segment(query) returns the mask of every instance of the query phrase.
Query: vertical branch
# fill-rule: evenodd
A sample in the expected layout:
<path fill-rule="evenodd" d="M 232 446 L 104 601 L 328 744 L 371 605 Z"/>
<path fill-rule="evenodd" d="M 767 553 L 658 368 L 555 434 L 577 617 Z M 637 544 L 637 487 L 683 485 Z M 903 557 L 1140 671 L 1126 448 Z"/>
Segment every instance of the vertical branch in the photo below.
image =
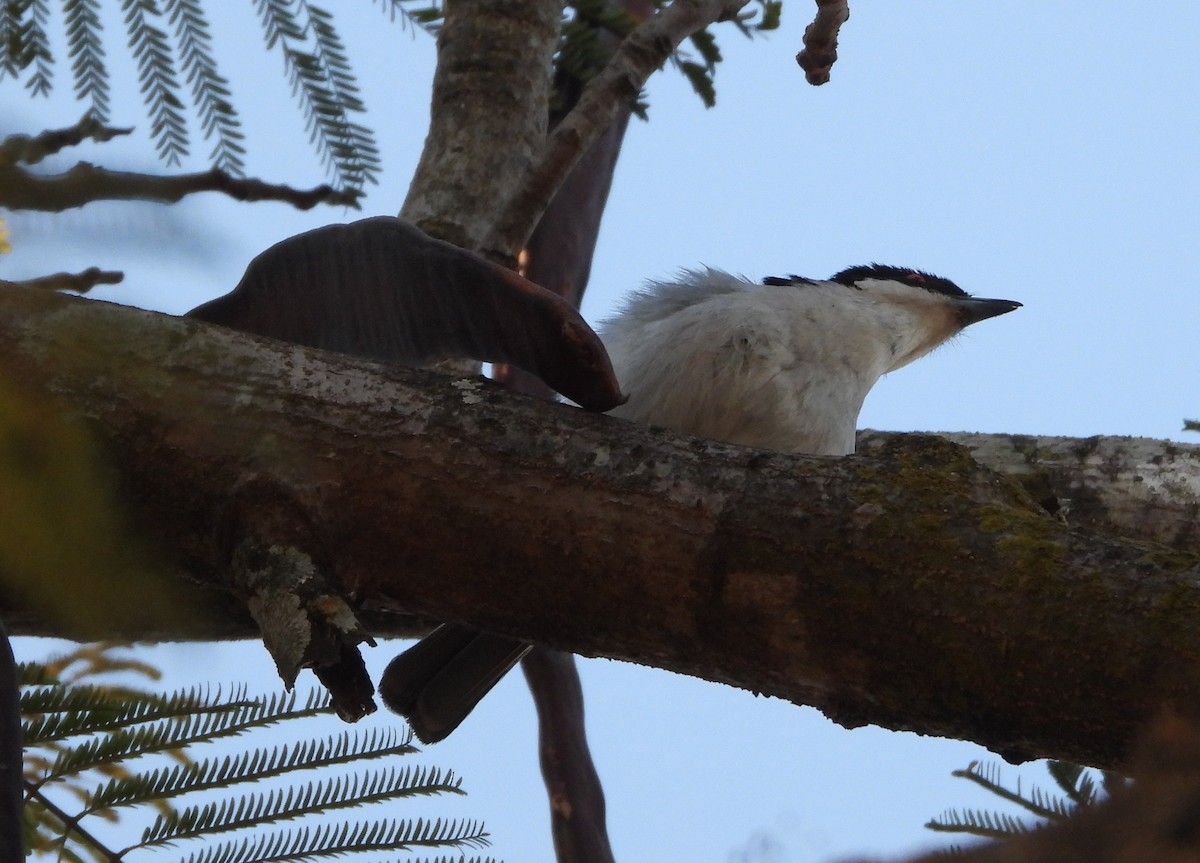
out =
<path fill-rule="evenodd" d="M 612 863 L 614 858 L 607 830 L 605 796 L 587 741 L 582 687 L 574 655 L 536 646 L 521 663 L 538 712 L 540 764 L 550 803 L 552 830 L 558 863 Z M 526 245 L 526 277 L 567 299 L 575 308 L 579 308 L 589 279 L 594 250 L 620 150 L 632 111 L 631 100 L 619 105 L 612 123 L 587 150 L 555 194 Z M 552 400 L 555 394 L 538 378 L 512 366 L 500 366 L 495 376 L 516 391 Z M 621 4 L 642 21 L 654 12 L 648 0 L 621 0 Z M 576 104 L 579 93 L 568 99 L 564 91 L 562 102 L 563 114 L 550 119 L 555 127 Z M 600 34 L 608 50 L 615 51 L 619 41 L 610 34 Z M 561 91 L 574 90 L 578 82 L 566 82 L 560 69 L 558 85 Z"/>
<path fill-rule="evenodd" d="M 431 235 L 469 249 L 478 249 L 501 208 L 523 179 L 546 137 L 551 69 L 560 27 L 561 3 L 557 0 L 517 3 L 506 0 L 448 0 L 445 7 L 445 22 L 438 39 L 438 63 L 433 86 L 430 131 L 400 216 Z"/>
<path fill-rule="evenodd" d="M 605 68 L 587 85 L 574 108 L 548 137 L 529 173 L 515 194 L 507 200 L 484 243 L 485 252 L 500 256 L 512 254 L 524 246 L 549 203 L 582 156 L 610 125 L 621 109 L 637 96 L 648 78 L 665 63 L 683 40 L 714 22 L 735 16 L 749 0 L 692 0 L 688 2 L 675 2 L 646 20 L 624 39 Z"/>
<path fill-rule="evenodd" d="M 605 797 L 591 758 L 584 730 L 584 704 L 582 690 L 573 655 L 536 646 L 521 663 L 535 701 L 539 723 L 539 752 L 542 771 L 550 800 L 553 837 L 558 863 L 613 863 L 614 859 L 607 832 Z"/>

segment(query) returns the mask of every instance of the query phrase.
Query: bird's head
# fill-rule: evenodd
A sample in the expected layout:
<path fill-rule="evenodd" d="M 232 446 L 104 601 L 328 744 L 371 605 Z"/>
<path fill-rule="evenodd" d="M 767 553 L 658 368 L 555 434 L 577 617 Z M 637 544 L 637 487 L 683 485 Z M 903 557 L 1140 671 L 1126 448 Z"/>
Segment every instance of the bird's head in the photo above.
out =
<path fill-rule="evenodd" d="M 922 356 L 974 323 L 1012 311 L 1023 305 L 1017 301 L 971 297 L 951 280 L 914 269 L 876 264 L 854 266 L 835 274 L 829 281 L 843 285 L 855 292 L 847 297 L 858 309 L 858 314 L 885 336 L 892 359 L 889 370 L 894 370 Z"/>

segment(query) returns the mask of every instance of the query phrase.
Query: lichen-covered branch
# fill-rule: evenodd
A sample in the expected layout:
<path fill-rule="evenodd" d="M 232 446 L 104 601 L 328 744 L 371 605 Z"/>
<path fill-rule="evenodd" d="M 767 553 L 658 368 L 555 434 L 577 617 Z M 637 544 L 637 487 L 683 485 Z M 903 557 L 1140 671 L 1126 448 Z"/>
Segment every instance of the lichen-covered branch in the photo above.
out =
<path fill-rule="evenodd" d="M 322 204 L 357 207 L 360 191 L 339 190 L 326 185 L 304 190 L 251 178 L 240 178 L 216 168 L 201 172 L 175 175 L 156 175 L 108 170 L 82 161 L 65 173 L 53 175 L 35 175 L 18 166 L 0 164 L 0 207 L 16 210 L 32 210 L 58 212 L 101 200 L 141 200 L 172 204 L 191 194 L 208 191 L 220 192 L 238 201 L 279 201 L 303 210 Z"/>
<path fill-rule="evenodd" d="M 525 176 L 546 135 L 553 59 L 557 46 L 563 4 L 557 0 L 515 3 L 510 0 L 453 0 L 445 5 L 445 21 L 438 40 L 438 63 L 433 85 L 429 134 L 400 215 L 434 237 L 477 251 L 502 205 Z"/>
<path fill-rule="evenodd" d="M 1200 556 L 1070 527 L 1042 510 L 1019 485 L 979 465 L 960 447 L 933 436 L 896 436 L 867 457 L 823 458 L 766 453 L 668 434 L 573 409 L 514 397 L 480 380 L 455 380 L 259 340 L 184 320 L 40 292 L 12 289 L 0 292 L 0 369 L 28 386 L 55 393 L 67 411 L 92 423 L 153 539 L 191 579 L 228 592 L 230 557 L 243 525 L 269 523 L 277 500 L 302 543 L 345 597 L 363 607 L 402 609 L 437 619 L 456 620 L 580 653 L 633 660 L 813 705 L 844 725 L 868 723 L 975 740 L 1013 758 L 1051 755 L 1104 766 L 1120 764 L 1137 729 L 1165 703 L 1200 713 Z M 230 518 L 231 495 L 249 481 L 271 484 L 272 496 Z M 6 614 L 6 621 L 27 633 L 30 621 Z"/>
<path fill-rule="evenodd" d="M 1200 447 L 1144 438 L 1112 437 L 1073 438 L 1046 436 L 949 433 L 944 436 L 968 448 L 979 462 L 1017 478 L 1043 507 L 1069 526 L 1163 544 L 1178 550 L 1200 551 Z M 873 451 L 873 433 L 860 435 L 866 453 Z"/>

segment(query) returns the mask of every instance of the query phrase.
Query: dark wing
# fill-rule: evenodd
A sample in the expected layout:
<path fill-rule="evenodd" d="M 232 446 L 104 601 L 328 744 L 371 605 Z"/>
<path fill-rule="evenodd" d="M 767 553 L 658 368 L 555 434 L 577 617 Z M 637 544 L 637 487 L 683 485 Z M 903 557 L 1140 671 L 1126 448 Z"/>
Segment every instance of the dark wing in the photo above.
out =
<path fill-rule="evenodd" d="M 455 624 L 443 624 L 392 661 L 382 674 L 379 690 L 380 696 L 391 710 L 404 716 L 419 739 L 426 744 L 442 740 L 457 728 L 487 693 L 531 648 L 530 644 Z"/>
<path fill-rule="evenodd" d="M 290 342 L 382 361 L 417 365 L 448 357 L 463 357 L 515 365 L 541 378 L 558 392 L 591 410 L 606 411 L 624 401 L 602 342 L 577 312 L 559 296 L 480 256 L 435 239 L 396 217 L 376 217 L 342 225 L 325 226 L 281 241 L 256 257 L 233 292 L 188 312 L 189 317 Z"/>

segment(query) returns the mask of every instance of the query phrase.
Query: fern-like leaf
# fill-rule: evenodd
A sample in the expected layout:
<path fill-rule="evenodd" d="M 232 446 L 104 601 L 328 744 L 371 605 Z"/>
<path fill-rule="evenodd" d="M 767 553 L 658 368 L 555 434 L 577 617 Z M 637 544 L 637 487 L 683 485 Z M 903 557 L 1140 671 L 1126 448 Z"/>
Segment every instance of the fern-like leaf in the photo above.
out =
<path fill-rule="evenodd" d="M 1096 802 L 1098 795 L 1095 776 L 1081 766 L 1065 762 L 1049 761 L 1047 767 L 1061 795 L 1051 796 L 1034 786 L 1027 795 L 1022 792 L 1019 776 L 1015 790 L 1008 789 L 1001 782 L 999 767 L 974 761 L 964 770 L 953 771 L 952 776 L 967 779 L 994 795 L 1019 806 L 1039 819 L 1032 829 L 1039 828 L 1047 823 L 1066 820 L 1079 808 L 1089 806 Z M 1026 832 L 1031 828 L 1014 816 L 971 810 L 950 810 L 925 825 L 928 829 L 944 832 L 958 832 L 991 838 L 1004 838 Z M 1102 773 L 1103 788 L 1108 792 L 1116 788 L 1126 781 L 1115 774 Z"/>
<path fill-rule="evenodd" d="M 18 62 L 22 50 L 20 40 L 20 18 L 18 4 L 12 0 L 0 0 L 0 82 L 6 77 L 17 77 L 20 70 Z"/>
<path fill-rule="evenodd" d="M 383 850 L 411 850 L 421 848 L 442 848 L 467 849 L 487 847 L 490 842 L 480 823 L 473 821 L 458 822 L 438 820 L 434 821 L 379 821 L 354 824 L 323 825 L 314 829 L 300 828 L 210 845 L 185 859 L 185 863 L 272 863 L 285 860 L 312 859 Z"/>
<path fill-rule="evenodd" d="M 82 735 L 92 735 L 153 721 L 185 717 L 203 710 L 231 710 L 256 704 L 246 697 L 246 688 L 242 686 L 227 698 L 223 698 L 219 689 L 213 694 L 206 690 L 194 690 L 167 696 L 112 687 L 81 686 L 68 687 L 30 688 L 21 693 L 19 703 L 22 714 L 35 716 L 25 726 L 25 745 L 40 745 Z"/>
<path fill-rule="evenodd" d="M 100 123 L 107 123 L 110 117 L 110 89 L 108 73 L 104 60 L 99 0 L 64 0 L 63 7 L 68 49 L 68 55 L 71 59 L 75 95 L 78 100 L 90 102 L 89 114 Z"/>
<path fill-rule="evenodd" d="M 363 776 L 338 776 L 300 784 L 294 783 L 284 788 L 186 808 L 180 812 L 161 815 L 143 833 L 141 840 L 133 848 L 151 847 L 222 832 L 261 827 L 265 825 L 391 799 L 462 792 L 461 783 L 452 773 L 429 767 L 410 767 L 399 770 L 392 769 Z"/>
<path fill-rule="evenodd" d="M 1047 768 L 1058 787 L 1077 805 L 1086 805 L 1091 802 L 1091 798 L 1094 791 L 1094 783 L 1087 775 L 1081 765 L 1062 761 L 1052 760 L 1047 763 Z"/>
<path fill-rule="evenodd" d="M 303 708 L 294 708 L 295 695 L 271 696 L 262 700 L 236 704 L 232 706 L 212 705 L 180 718 L 155 721 L 132 731 L 120 730 L 82 744 L 60 754 L 43 781 L 121 761 L 131 756 L 165 751 L 242 734 L 252 729 L 266 727 L 288 719 L 293 719 L 328 711 L 328 707 L 317 707 L 325 699 L 322 693 L 312 692 Z"/>
<path fill-rule="evenodd" d="M 166 33 L 157 24 L 160 14 L 154 0 L 122 0 L 121 6 L 132 52 L 137 63 L 139 84 L 146 105 L 150 113 L 151 135 L 160 158 L 169 165 L 178 165 L 189 152 L 186 120 L 182 111 L 181 93 L 174 54 Z"/>
<path fill-rule="evenodd" d="M 307 0 L 255 0 L 268 47 L 280 47 L 293 93 L 300 103 L 306 117 L 306 129 L 324 164 L 339 186 L 359 190 L 367 182 L 376 183 L 380 167 L 379 154 L 371 130 L 350 120 L 351 113 L 363 113 L 365 108 L 358 95 L 357 85 L 350 68 L 345 48 L 328 12 Z"/>
<path fill-rule="evenodd" d="M 1015 792 L 1005 788 L 1001 783 L 999 770 L 995 765 L 989 764 L 981 765 L 974 761 L 966 770 L 952 772 L 953 776 L 966 779 L 976 784 L 998 797 L 1018 805 L 1040 818 L 1050 819 L 1055 817 L 1056 813 L 1022 794 L 1019 779 Z"/>
<path fill-rule="evenodd" d="M 56 685 L 59 681 L 56 676 L 50 672 L 45 664 L 40 663 L 18 662 L 16 668 L 17 683 L 19 687 Z"/>
<path fill-rule="evenodd" d="M 393 728 L 364 735 L 345 733 L 323 741 L 303 741 L 277 749 L 261 748 L 232 757 L 205 760 L 153 770 L 134 777 L 113 779 L 91 794 L 89 805 L 92 811 L 139 804 L 149 799 L 166 799 L 190 793 L 226 787 L 235 782 L 255 782 L 281 776 L 300 769 L 310 770 L 357 764 L 386 757 L 412 754 L 418 751 L 411 744 L 411 732 L 400 738 Z"/>
<path fill-rule="evenodd" d="M 52 88 L 52 74 L 53 56 L 50 49 L 46 28 L 49 18 L 49 0 L 27 0 L 27 18 L 22 28 L 21 41 L 25 55 L 20 62 L 23 68 L 32 66 L 33 70 L 25 85 L 33 96 L 48 96 Z"/>
<path fill-rule="evenodd" d="M 210 28 L 199 0 L 165 0 L 164 6 L 166 17 L 175 30 L 181 69 L 192 89 L 193 100 L 206 139 L 216 139 L 210 158 L 215 167 L 239 176 L 244 173 L 244 139 L 236 112 L 232 106 L 229 82 L 218 70 L 213 51 Z"/>
<path fill-rule="evenodd" d="M 410 25 L 424 29 L 432 35 L 436 35 L 440 30 L 444 12 L 443 3 L 430 0 L 425 0 L 426 5 L 417 5 L 411 0 L 377 0 L 382 8 L 389 16 L 390 21 L 394 22 L 399 18 L 406 27 Z"/>
<path fill-rule="evenodd" d="M 427 849 L 463 850 L 485 846 L 488 838 L 478 822 L 398 821 L 388 813 L 362 823 L 346 821 L 348 810 L 421 795 L 462 794 L 461 780 L 452 772 L 428 766 L 379 765 L 379 759 L 414 754 L 411 732 L 388 728 L 302 740 L 284 746 L 248 747 L 238 754 L 193 761 L 186 748 L 192 744 L 266 729 L 278 723 L 330 713 L 325 693 L 316 690 L 303 699 L 287 693 L 249 699 L 243 686 L 232 689 L 231 698 L 205 687 L 161 696 L 104 686 L 60 683 L 71 665 L 85 664 L 80 673 L 85 680 L 126 663 L 102 650 L 82 650 L 50 666 L 21 666 L 22 706 L 28 722 L 39 725 L 38 737 L 26 750 L 27 823 L 36 829 L 28 847 L 71 862 L 124 860 L 128 852 L 198 839 L 205 847 L 191 856 L 212 863 L 247 863 L 333 857 L 351 853 Z M 132 807 L 155 808 L 158 816 L 137 843 L 123 849 L 107 848 L 82 821 L 114 820 Z M 134 772 L 134 760 L 156 753 L 170 757 L 175 763 L 151 762 L 143 772 Z M 171 803 L 217 792 L 220 797 L 174 809 Z M 264 780 L 276 780 L 276 790 L 246 791 Z M 214 834 L 231 834 L 227 843 L 212 842 Z M 322 827 L 310 826 L 310 816 L 321 816 Z M 271 830 L 284 821 L 294 821 L 295 827 Z"/>
<path fill-rule="evenodd" d="M 1002 839 L 1029 832 L 1029 828 L 1017 818 L 1009 815 L 976 810 L 966 810 L 960 811 L 951 809 L 944 813 L 940 818 L 932 820 L 925 825 L 927 829 L 939 832 L 949 832 L 962 833 L 992 839 Z"/>
<path fill-rule="evenodd" d="M 734 23 L 743 34 L 749 38 L 753 38 L 756 33 L 770 31 L 778 28 L 781 24 L 782 8 L 782 0 L 757 0 L 758 11 L 752 9 L 741 13 L 734 19 Z"/>

